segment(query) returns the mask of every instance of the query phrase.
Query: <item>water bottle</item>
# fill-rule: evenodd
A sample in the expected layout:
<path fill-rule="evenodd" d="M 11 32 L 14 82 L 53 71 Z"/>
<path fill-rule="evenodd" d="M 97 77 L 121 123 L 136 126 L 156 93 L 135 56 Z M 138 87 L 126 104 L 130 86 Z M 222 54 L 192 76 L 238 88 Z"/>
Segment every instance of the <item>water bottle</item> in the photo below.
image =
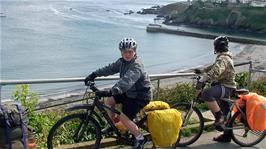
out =
<path fill-rule="evenodd" d="M 120 120 L 118 116 L 119 115 L 115 115 L 114 119 L 113 117 L 113 122 L 114 122 L 116 127 L 117 127 L 121 134 L 125 134 L 127 131 L 127 129 L 124 125 Z"/>
<path fill-rule="evenodd" d="M 36 149 L 37 148 L 36 145 L 36 134 L 34 130 L 32 129 L 28 129 L 27 136 L 27 149 Z"/>
<path fill-rule="evenodd" d="M 120 120 L 119 122 L 115 123 L 116 128 L 117 127 L 121 134 L 125 134 L 127 131 L 128 130 L 125 126 Z"/>

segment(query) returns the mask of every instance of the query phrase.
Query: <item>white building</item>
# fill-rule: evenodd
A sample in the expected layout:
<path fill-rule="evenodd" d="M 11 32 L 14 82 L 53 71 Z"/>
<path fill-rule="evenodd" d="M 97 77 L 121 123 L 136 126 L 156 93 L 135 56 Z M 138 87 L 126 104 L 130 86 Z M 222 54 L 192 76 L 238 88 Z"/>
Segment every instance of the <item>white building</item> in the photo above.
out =
<path fill-rule="evenodd" d="M 251 1 L 250 6 L 255 7 L 265 7 L 266 5 L 266 1 Z"/>
<path fill-rule="evenodd" d="M 266 2 L 266 0 L 229 0 L 228 1 L 230 3 L 237 3 L 239 1 L 239 2 L 244 4 L 249 3 L 254 3 L 254 5 L 258 4 L 256 5 L 261 5 Z M 203 2 L 207 2 L 207 1 L 215 3 L 221 3 L 226 1 L 228 0 L 200 0 L 201 1 Z M 192 0 L 188 0 L 188 2 L 195 1 L 199 1 L 199 0 Z"/>
<path fill-rule="evenodd" d="M 240 2 L 241 3 L 245 3 L 243 4 L 248 3 L 252 2 L 252 0 L 251 0 L 239 0 Z"/>

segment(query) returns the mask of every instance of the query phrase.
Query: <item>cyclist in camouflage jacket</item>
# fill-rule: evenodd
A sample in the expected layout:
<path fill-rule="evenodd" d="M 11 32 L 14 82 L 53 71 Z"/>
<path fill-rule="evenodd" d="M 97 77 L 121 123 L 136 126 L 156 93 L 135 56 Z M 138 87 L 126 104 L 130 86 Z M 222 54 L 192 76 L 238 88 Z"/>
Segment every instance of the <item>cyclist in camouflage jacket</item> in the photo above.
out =
<path fill-rule="evenodd" d="M 229 111 L 230 104 L 226 102 L 218 99 L 224 98 L 230 96 L 236 87 L 234 66 L 233 62 L 232 55 L 229 51 L 228 46 L 229 41 L 227 37 L 223 36 L 218 36 L 214 41 L 214 52 L 217 56 L 214 64 L 202 70 L 196 69 L 194 73 L 203 73 L 203 77 L 200 79 L 200 83 L 196 86 L 200 89 L 204 83 L 202 83 L 208 81 L 212 82 L 211 87 L 204 90 L 201 94 L 202 99 L 206 102 L 209 108 L 215 117 L 215 124 L 214 122 L 215 128 L 219 131 L 223 131 L 222 125 L 224 121 L 224 117 Z M 214 141 L 225 142 L 231 142 L 231 136 L 229 132 L 225 130 L 224 134 L 214 138 Z"/>
<path fill-rule="evenodd" d="M 232 54 L 229 52 L 220 52 L 222 53 L 217 53 L 216 62 L 215 60 L 214 64 L 204 69 L 203 72 L 206 73 L 205 77 L 207 78 L 205 79 L 213 82 L 218 82 L 226 87 L 231 88 L 236 88 L 235 76 L 234 63 L 233 65 Z"/>
<path fill-rule="evenodd" d="M 106 105 L 113 107 L 118 103 L 122 103 L 122 113 L 118 117 L 119 119 L 125 126 L 135 137 L 134 149 L 138 149 L 142 148 L 146 140 L 139 130 L 137 126 L 133 121 L 136 115 L 144 106 L 148 104 L 151 97 L 151 83 L 148 74 L 144 71 L 144 67 L 140 59 L 136 54 L 137 43 L 134 39 L 130 38 L 124 38 L 119 44 L 119 48 L 121 52 L 122 58 L 120 58 L 115 62 L 110 64 L 91 73 L 85 80 L 85 85 L 89 81 L 93 81 L 96 77 L 112 75 L 120 72 L 120 78 L 118 82 L 108 91 L 100 91 L 96 92 L 97 95 L 102 96 L 110 96 L 105 102 Z M 116 115 L 110 111 L 108 111 L 108 115 L 114 120 Z M 112 127 L 108 127 L 102 130 L 103 133 L 107 133 L 113 130 L 109 130 Z"/>

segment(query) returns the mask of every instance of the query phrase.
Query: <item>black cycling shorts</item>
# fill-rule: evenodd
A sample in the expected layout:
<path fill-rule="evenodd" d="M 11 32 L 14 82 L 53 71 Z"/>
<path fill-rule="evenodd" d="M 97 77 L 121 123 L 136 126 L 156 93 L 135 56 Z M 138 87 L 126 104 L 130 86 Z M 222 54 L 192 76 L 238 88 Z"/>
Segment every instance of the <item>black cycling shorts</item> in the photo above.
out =
<path fill-rule="evenodd" d="M 115 95 L 113 96 L 116 103 L 121 103 L 122 105 L 122 112 L 131 120 L 133 120 L 136 116 L 136 115 L 143 107 L 149 103 L 149 101 L 137 99 L 131 98 L 129 98 L 125 95 L 127 94 L 121 94 L 119 95 Z"/>
<path fill-rule="evenodd" d="M 203 100 L 209 102 L 213 101 L 217 101 L 222 111 L 226 116 L 229 111 L 230 109 L 230 103 L 223 100 L 218 100 L 222 98 L 226 98 L 230 96 L 235 89 L 233 88 L 229 88 L 224 86 L 220 84 L 215 84 L 217 85 L 211 86 L 211 87 L 206 89 L 202 92 L 201 96 Z"/>

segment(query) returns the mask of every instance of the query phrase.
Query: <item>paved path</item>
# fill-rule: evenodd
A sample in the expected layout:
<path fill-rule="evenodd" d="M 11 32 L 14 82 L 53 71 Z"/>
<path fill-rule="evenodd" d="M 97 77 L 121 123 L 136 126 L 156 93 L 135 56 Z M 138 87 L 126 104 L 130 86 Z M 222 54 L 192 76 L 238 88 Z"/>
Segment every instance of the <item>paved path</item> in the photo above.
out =
<path fill-rule="evenodd" d="M 214 141 L 212 141 L 213 137 L 217 136 L 220 134 L 217 132 L 210 132 L 202 135 L 195 143 L 188 147 L 182 147 L 185 149 L 243 149 L 266 149 L 266 138 L 261 142 L 255 146 L 253 147 L 241 147 L 233 142 L 232 140 L 231 143 L 218 143 Z"/>
<path fill-rule="evenodd" d="M 207 132 L 209 133 L 204 133 L 195 143 L 187 147 L 182 147 L 182 149 L 266 149 L 266 138 L 261 142 L 255 146 L 253 147 L 241 147 L 233 142 L 233 141 L 230 143 L 218 143 L 214 141 L 212 141 L 212 138 L 219 135 L 219 132 Z M 117 146 L 113 147 L 108 147 L 108 149 L 131 149 L 131 147 L 127 146 Z M 151 148 L 151 145 L 147 144 L 146 146 L 145 144 L 145 149 L 147 149 Z M 180 146 L 179 148 L 175 148 L 177 149 L 181 148 Z M 105 149 L 107 149 L 106 147 Z M 160 149 L 162 149 L 161 147 Z"/>

